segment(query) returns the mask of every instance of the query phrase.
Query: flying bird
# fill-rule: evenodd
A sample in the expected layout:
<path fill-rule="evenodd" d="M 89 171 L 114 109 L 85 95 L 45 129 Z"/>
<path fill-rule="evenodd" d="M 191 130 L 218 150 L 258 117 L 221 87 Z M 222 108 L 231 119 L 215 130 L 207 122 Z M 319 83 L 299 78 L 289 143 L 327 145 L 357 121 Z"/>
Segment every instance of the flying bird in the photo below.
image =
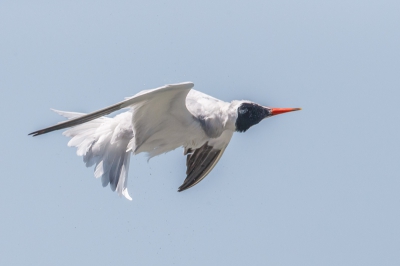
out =
<path fill-rule="evenodd" d="M 127 187 L 128 172 L 130 156 L 145 152 L 151 158 L 183 146 L 187 164 L 186 178 L 177 191 L 183 191 L 194 186 L 206 177 L 215 166 L 224 152 L 234 132 L 244 132 L 264 119 L 269 117 L 288 112 L 302 110 L 298 108 L 274 108 L 262 106 L 253 102 L 243 100 L 239 101 L 225 102 L 193 89 L 194 84 L 190 82 L 167 85 L 157 88 L 143 91 L 116 104 L 88 114 L 53 110 L 68 119 L 53 126 L 32 132 L 28 135 L 37 136 L 57 130 L 69 128 L 62 134 L 71 138 L 67 145 L 77 147 L 77 155 L 82 156 L 87 168 L 95 165 L 94 174 L 96 178 L 100 178 L 103 186 L 110 185 L 111 189 L 131 200 Z M 112 118 L 104 116 L 123 108 L 130 108 L 125 112 L 121 113 Z"/>

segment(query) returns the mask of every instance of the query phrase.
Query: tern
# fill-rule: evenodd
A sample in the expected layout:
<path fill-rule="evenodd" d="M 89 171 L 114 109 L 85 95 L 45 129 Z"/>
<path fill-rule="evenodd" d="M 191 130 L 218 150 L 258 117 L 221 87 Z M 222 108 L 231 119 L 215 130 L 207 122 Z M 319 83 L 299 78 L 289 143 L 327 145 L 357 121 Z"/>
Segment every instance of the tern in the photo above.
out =
<path fill-rule="evenodd" d="M 53 126 L 32 132 L 28 135 L 37 136 L 57 130 L 69 128 L 62 134 L 71 138 L 67 145 L 77 147 L 77 155 L 82 156 L 87 168 L 95 165 L 94 174 L 96 178 L 100 178 L 104 188 L 109 184 L 112 191 L 117 191 L 119 195 L 131 200 L 127 187 L 129 163 L 131 154 L 147 153 L 150 158 L 183 146 L 187 164 L 186 178 L 177 191 L 183 191 L 194 186 L 204 179 L 216 165 L 229 143 L 234 132 L 244 132 L 264 119 L 280 114 L 300 110 L 302 108 L 274 108 L 262 106 L 253 102 L 244 100 L 239 101 L 225 102 L 193 89 L 194 84 L 190 82 L 172 84 L 149 90 L 145 90 L 116 104 L 88 114 L 53 110 L 68 119 Z M 103 116 L 123 108 L 130 108 L 125 112 L 121 113 L 112 118 Z"/>

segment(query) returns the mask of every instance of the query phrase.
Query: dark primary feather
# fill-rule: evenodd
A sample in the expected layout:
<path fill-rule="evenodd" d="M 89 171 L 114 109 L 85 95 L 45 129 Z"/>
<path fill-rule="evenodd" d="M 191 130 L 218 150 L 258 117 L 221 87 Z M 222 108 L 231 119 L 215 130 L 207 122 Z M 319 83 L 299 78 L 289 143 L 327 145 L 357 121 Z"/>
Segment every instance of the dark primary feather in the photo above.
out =
<path fill-rule="evenodd" d="M 48 127 L 28 134 L 29 135 L 37 136 L 57 130 L 75 126 L 93 120 L 102 116 L 104 116 L 120 109 L 123 108 L 123 102 L 121 102 L 106 108 L 104 108 L 95 112 L 68 120 L 64 122 L 62 122 L 53 126 Z"/>
<path fill-rule="evenodd" d="M 185 190 L 197 184 L 206 177 L 209 172 L 214 166 L 216 162 L 220 156 L 221 150 L 215 149 L 207 144 L 206 142 L 203 146 L 195 150 L 194 152 L 187 155 L 187 170 L 186 172 L 187 176 L 183 184 L 179 187 L 178 191 L 180 192 Z"/>

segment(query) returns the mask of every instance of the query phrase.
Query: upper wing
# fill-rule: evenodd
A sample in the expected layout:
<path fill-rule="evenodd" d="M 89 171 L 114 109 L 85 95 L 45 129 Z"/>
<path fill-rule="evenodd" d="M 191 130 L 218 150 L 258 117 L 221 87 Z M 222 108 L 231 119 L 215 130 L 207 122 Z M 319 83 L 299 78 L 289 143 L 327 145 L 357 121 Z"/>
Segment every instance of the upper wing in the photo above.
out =
<path fill-rule="evenodd" d="M 183 184 L 179 187 L 178 191 L 180 192 L 192 187 L 197 184 L 206 177 L 215 166 L 221 157 L 227 146 L 233 134 L 233 132 L 229 130 L 225 130 L 221 135 L 221 136 L 215 139 L 212 139 L 199 148 L 193 151 L 190 149 L 188 149 L 189 153 L 187 156 L 187 170 L 186 172 L 187 176 Z"/>
<path fill-rule="evenodd" d="M 43 134 L 57 130 L 75 126 L 95 119 L 113 112 L 126 107 L 143 102 L 155 97 L 162 98 L 164 94 L 175 95 L 175 93 L 179 93 L 179 95 L 185 98 L 194 84 L 190 82 L 183 83 L 167 85 L 154 89 L 141 92 L 132 97 L 118 103 L 94 112 L 74 118 L 50 127 L 35 131 L 29 134 L 35 136 Z M 185 103 L 183 100 L 183 104 Z"/>

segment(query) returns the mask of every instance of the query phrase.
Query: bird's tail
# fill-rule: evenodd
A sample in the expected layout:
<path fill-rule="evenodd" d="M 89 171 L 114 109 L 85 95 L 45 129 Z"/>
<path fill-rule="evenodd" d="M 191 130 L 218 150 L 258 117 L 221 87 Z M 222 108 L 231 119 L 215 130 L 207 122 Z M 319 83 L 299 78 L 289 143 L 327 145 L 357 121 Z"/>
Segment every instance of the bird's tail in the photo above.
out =
<path fill-rule="evenodd" d="M 127 148 L 130 142 L 133 138 L 133 133 L 131 124 L 132 112 L 126 112 L 118 115 L 113 118 L 101 117 L 73 127 L 63 132 L 63 135 L 71 138 L 67 145 L 77 147 L 77 155 L 83 157 L 83 160 L 87 167 L 95 165 L 94 174 L 96 178 L 101 178 L 103 188 L 109 184 L 111 189 L 126 197 L 127 199 L 132 200 L 128 193 L 127 186 L 129 163 L 131 151 Z M 69 112 L 53 110 L 60 115 L 70 119 L 83 115 L 83 113 Z"/>

